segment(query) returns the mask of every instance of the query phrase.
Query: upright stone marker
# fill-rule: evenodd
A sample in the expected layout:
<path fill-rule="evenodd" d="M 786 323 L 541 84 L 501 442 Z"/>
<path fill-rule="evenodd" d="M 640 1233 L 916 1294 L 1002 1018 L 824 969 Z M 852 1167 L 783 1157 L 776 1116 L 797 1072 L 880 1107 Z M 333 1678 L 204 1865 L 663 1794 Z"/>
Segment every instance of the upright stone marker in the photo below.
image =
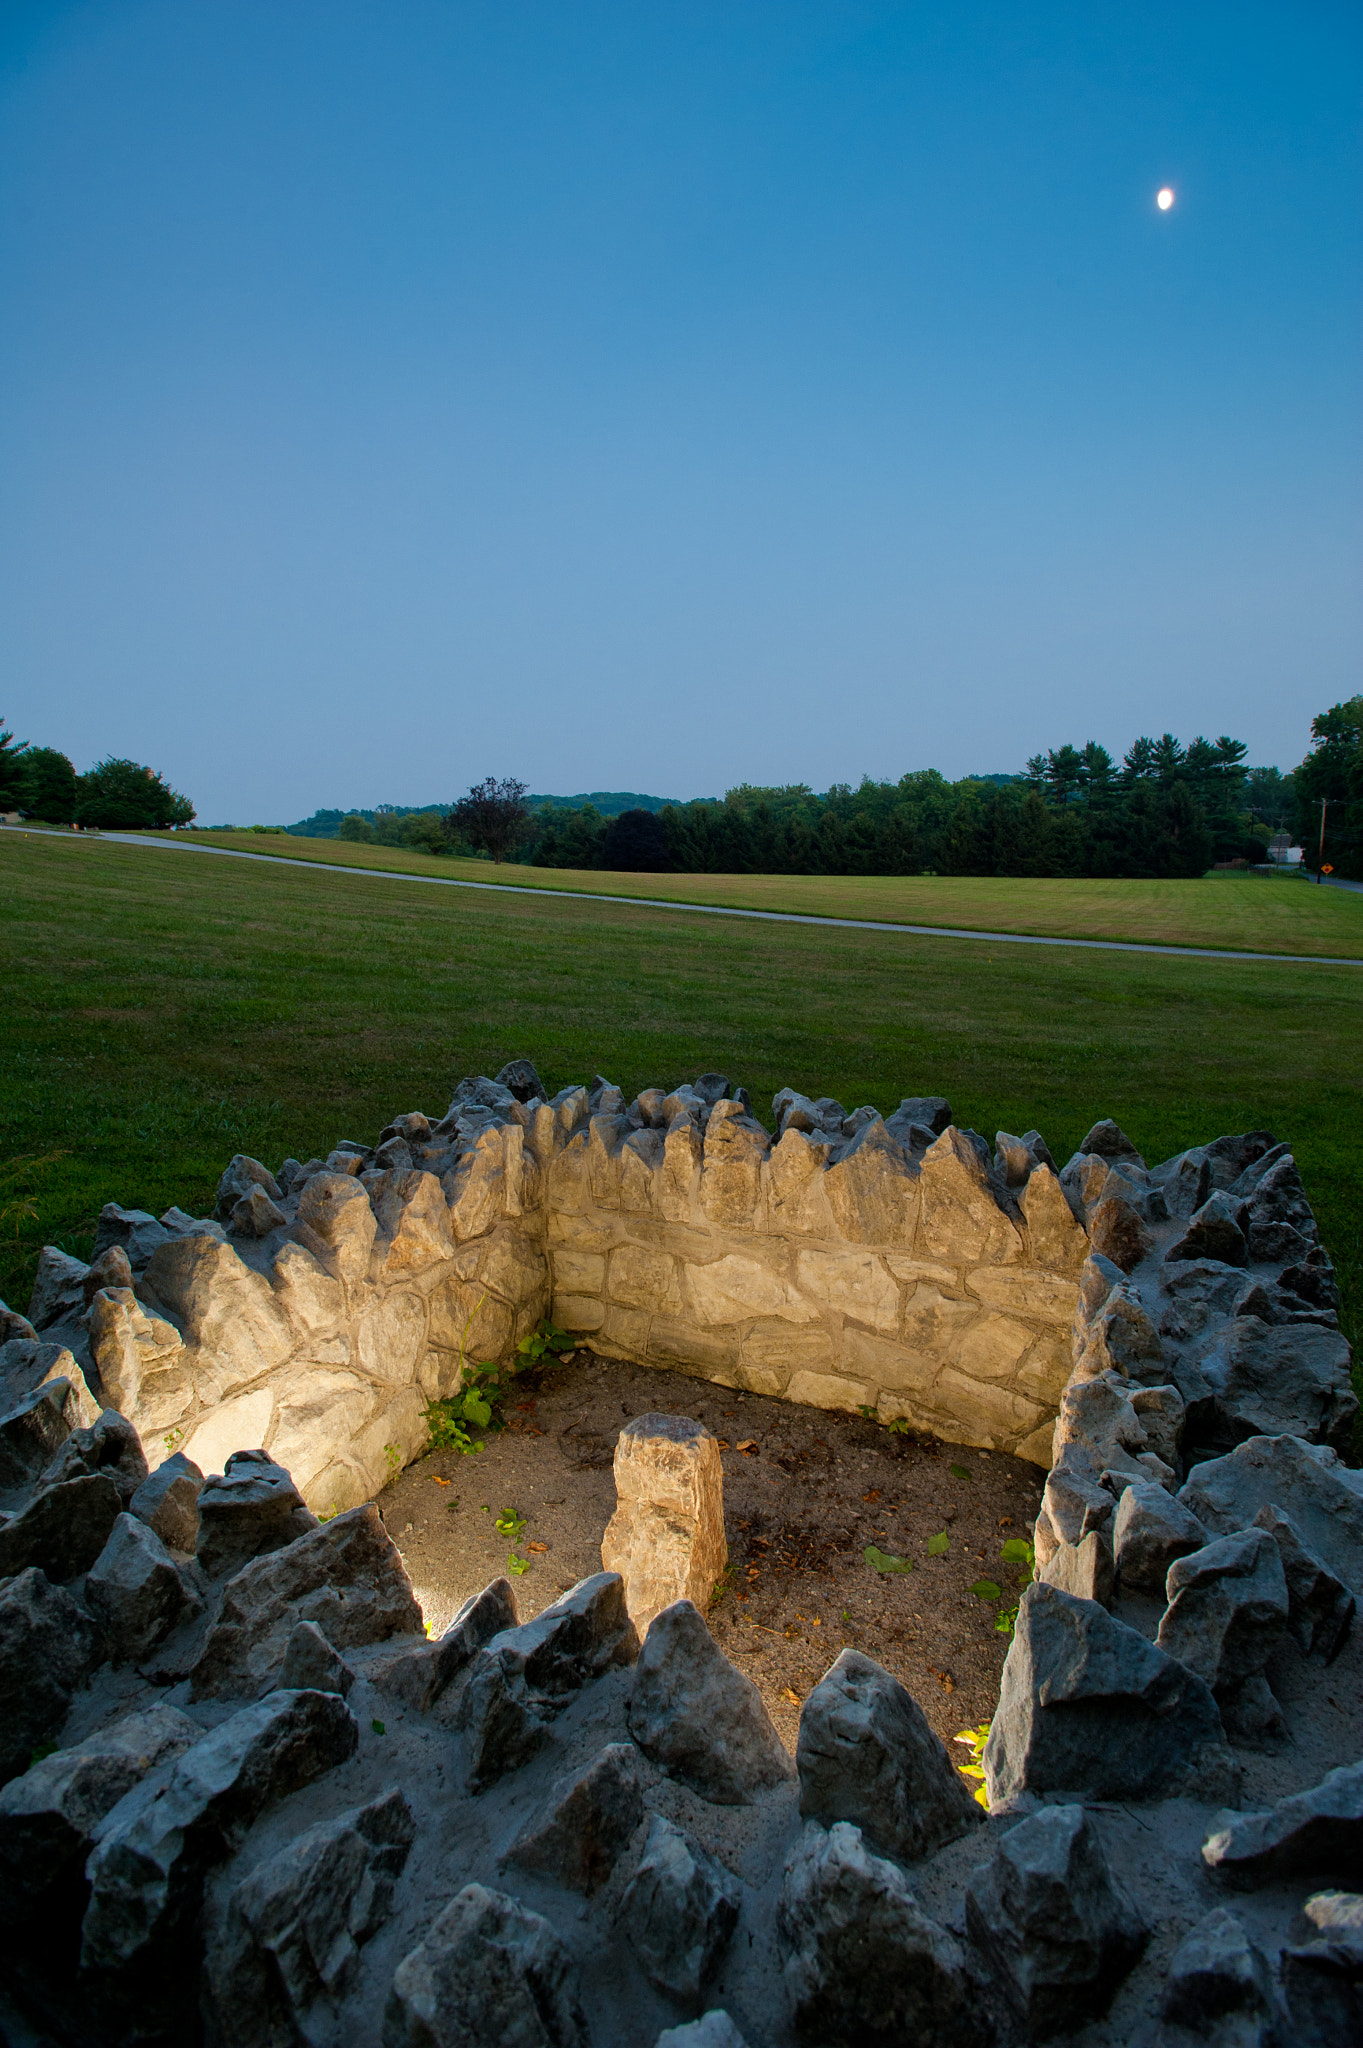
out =
<path fill-rule="evenodd" d="M 703 1613 L 728 1557 L 724 1530 L 722 1469 L 717 1439 L 699 1423 L 688 1418 L 654 1413 L 635 1419 L 621 1431 L 613 1460 L 619 1506 L 604 1533 L 601 1552 L 604 1569 L 623 1575 L 629 1614 L 642 1639 L 655 1616 L 678 1600 L 688 1599 Z"/>

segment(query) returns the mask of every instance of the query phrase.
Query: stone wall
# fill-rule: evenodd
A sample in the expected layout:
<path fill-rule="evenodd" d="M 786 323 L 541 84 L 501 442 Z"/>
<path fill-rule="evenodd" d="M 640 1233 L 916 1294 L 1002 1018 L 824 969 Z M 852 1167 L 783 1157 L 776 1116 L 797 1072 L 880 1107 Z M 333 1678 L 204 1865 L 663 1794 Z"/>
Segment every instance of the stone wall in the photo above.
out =
<path fill-rule="evenodd" d="M 547 1099 L 532 1066 L 518 1060 L 497 1077 L 462 1081 L 444 1118 L 399 1115 L 372 1146 L 344 1141 L 325 1160 L 285 1161 L 278 1175 L 242 1156 L 225 1170 L 214 1219 L 105 1207 L 91 1266 L 45 1249 L 27 1321 L 6 1311 L 0 1391 L 24 1392 L 44 1376 L 82 1371 L 93 1398 L 127 1416 L 143 1436 L 213 1472 L 243 1443 L 265 1447 L 292 1472 L 310 1506 L 326 1513 L 365 1501 L 426 1441 L 425 1404 L 455 1391 L 464 1360 L 499 1359 L 547 1313 L 603 1353 L 809 1404 L 853 1410 L 1049 1465 L 1085 1261 L 1095 1249 L 1130 1269 L 1149 1257 L 1156 1231 L 1200 1192 L 1180 1160 L 1147 1171 L 1099 1124 L 1061 1174 L 1038 1133 L 985 1140 L 952 1124 L 943 1098 L 907 1097 L 891 1116 L 780 1091 L 772 1137 L 722 1075 L 629 1103 L 603 1079 Z"/>

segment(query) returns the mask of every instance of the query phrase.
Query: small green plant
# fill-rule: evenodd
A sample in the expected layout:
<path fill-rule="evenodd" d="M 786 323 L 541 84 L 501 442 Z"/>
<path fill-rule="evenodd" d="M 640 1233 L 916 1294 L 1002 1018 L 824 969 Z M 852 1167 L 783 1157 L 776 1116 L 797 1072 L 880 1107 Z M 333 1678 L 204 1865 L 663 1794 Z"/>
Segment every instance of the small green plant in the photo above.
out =
<path fill-rule="evenodd" d="M 519 1540 L 521 1533 L 528 1525 L 527 1518 L 521 1516 L 515 1508 L 504 1508 L 496 1517 L 494 1527 L 500 1535 L 514 1542 Z"/>
<path fill-rule="evenodd" d="M 911 1433 L 911 1426 L 906 1417 L 897 1417 L 883 1424 L 889 1434 L 907 1435 Z M 874 1405 L 858 1404 L 858 1412 L 868 1421 L 878 1421 L 878 1410 Z"/>
<path fill-rule="evenodd" d="M 556 1363 L 562 1353 L 575 1351 L 578 1340 L 559 1328 L 550 1319 L 543 1319 L 532 1334 L 521 1339 L 516 1347 L 517 1354 L 524 1358 L 527 1365 L 537 1364 L 550 1354 Z"/>
<path fill-rule="evenodd" d="M 401 1446 L 395 1442 L 384 1445 L 384 1455 L 390 1481 L 396 1477 L 401 1469 L 403 1460 Z"/>
<path fill-rule="evenodd" d="M 928 1539 L 927 1552 L 930 1557 L 942 1556 L 948 1553 L 950 1548 L 950 1538 L 946 1530 L 933 1535 Z"/>
<path fill-rule="evenodd" d="M 984 1601 L 997 1601 L 1001 1596 L 1001 1588 L 996 1582 L 982 1577 L 971 1585 L 969 1589 L 972 1595 Z"/>
<path fill-rule="evenodd" d="M 949 1466 L 950 1476 L 969 1481 L 973 1476 L 970 1469 L 958 1463 L 954 1463 Z"/>
<path fill-rule="evenodd" d="M 371 1720 L 371 1729 L 375 1734 L 382 1735 L 386 1734 L 386 1724 L 380 1719 L 375 1718 Z"/>
<path fill-rule="evenodd" d="M 173 1456 L 180 1444 L 184 1439 L 184 1429 L 176 1427 L 166 1433 L 163 1439 L 167 1456 Z"/>
<path fill-rule="evenodd" d="M 522 1557 L 513 1550 L 508 1556 L 508 1568 L 513 1576 L 522 1576 L 530 1570 L 530 1560 Z"/>
<path fill-rule="evenodd" d="M 1035 1575 L 1035 1549 L 1031 1542 L 1023 1538 L 1010 1538 L 1001 1546 L 1001 1556 L 1005 1564 L 1015 1567 L 1019 1580 L 1024 1584 L 1030 1582 Z M 995 1630 L 1005 1635 L 1012 1635 L 1015 1626 L 1020 1603 L 1014 1602 L 1011 1606 L 1000 1610 L 995 1621 Z"/>
<path fill-rule="evenodd" d="M 912 1560 L 883 1552 L 873 1544 L 865 1547 L 863 1554 L 865 1562 L 879 1573 L 908 1573 L 914 1568 Z"/>
<path fill-rule="evenodd" d="M 429 1436 L 428 1450 L 452 1449 L 466 1455 L 481 1450 L 482 1444 L 470 1437 L 470 1429 L 495 1430 L 503 1426 L 498 1410 L 516 1376 L 575 1346 L 575 1341 L 547 1319 L 517 1345 L 515 1355 L 504 1369 L 493 1362 L 470 1366 L 465 1357 L 470 1326 L 487 1295 L 482 1295 L 466 1321 L 459 1341 L 459 1390 L 447 1399 L 429 1403 L 425 1412 Z"/>
<path fill-rule="evenodd" d="M 988 1794 L 984 1779 L 985 1775 L 982 1762 L 983 1753 L 988 1740 L 991 1724 L 986 1721 L 973 1728 L 968 1728 L 957 1733 L 954 1740 L 967 1746 L 971 1753 L 971 1763 L 958 1766 L 964 1776 L 977 1780 L 973 1797 L 988 1812 Z"/>

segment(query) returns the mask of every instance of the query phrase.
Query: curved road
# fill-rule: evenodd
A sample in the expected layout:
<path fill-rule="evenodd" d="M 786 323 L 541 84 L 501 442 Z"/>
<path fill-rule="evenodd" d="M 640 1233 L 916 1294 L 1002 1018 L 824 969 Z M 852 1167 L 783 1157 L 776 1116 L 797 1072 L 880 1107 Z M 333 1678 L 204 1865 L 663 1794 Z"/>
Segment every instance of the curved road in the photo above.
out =
<path fill-rule="evenodd" d="M 1102 939 L 1043 936 L 983 930 L 821 916 L 816 914 L 762 910 L 562 889 L 528 888 L 512 883 L 477 882 L 455 877 L 375 869 L 201 845 L 175 837 L 153 838 L 128 833 L 104 832 L 100 839 L 126 845 L 247 860 L 385 881 L 402 881 L 496 893 L 505 893 L 762 921 L 865 930 L 968 941 L 1114 951 L 1231 961 L 1363 967 L 1363 959 L 1328 956 L 1301 956 Z"/>

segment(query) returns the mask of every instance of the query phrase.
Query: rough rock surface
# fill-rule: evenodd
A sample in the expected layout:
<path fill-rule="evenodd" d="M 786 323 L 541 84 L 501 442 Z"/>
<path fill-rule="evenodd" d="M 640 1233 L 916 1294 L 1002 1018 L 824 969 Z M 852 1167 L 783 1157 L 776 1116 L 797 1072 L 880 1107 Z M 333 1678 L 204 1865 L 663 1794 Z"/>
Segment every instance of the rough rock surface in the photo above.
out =
<path fill-rule="evenodd" d="M 1291 1518 L 1275 1506 L 1265 1506 L 1256 1513 L 1253 1526 L 1266 1530 L 1276 1544 L 1284 1572 L 1289 1602 L 1289 1629 L 1302 1650 L 1328 1664 L 1338 1655 L 1354 1621 L 1357 1599 L 1302 1538 Z"/>
<path fill-rule="evenodd" d="M 622 1898 L 619 1913 L 630 1944 L 647 1978 L 658 1990 L 680 2000 L 696 1999 L 713 1973 L 738 1922 L 742 1890 L 737 1880 L 680 1828 L 662 1815 L 653 1815 L 639 1861 Z"/>
<path fill-rule="evenodd" d="M 274 1463 L 263 1452 L 239 1451 L 228 1457 L 223 1474 L 208 1479 L 196 1497 L 199 1522 L 197 1555 L 206 1572 L 219 1577 L 265 1552 L 280 1549 L 317 1522 L 307 1511 L 288 1471 Z"/>
<path fill-rule="evenodd" d="M 1196 1465 L 1177 1497 L 1216 1536 L 1250 1527 L 1261 1509 L 1269 1505 L 1288 1515 L 1304 1541 L 1354 1593 L 1363 1592 L 1363 1490 L 1352 1484 L 1332 1451 L 1314 1447 L 1288 1434 L 1252 1438 L 1227 1456 Z"/>
<path fill-rule="evenodd" d="M 1363 1864 L 1363 1762 L 1336 1768 L 1312 1789 L 1283 1799 L 1271 1811 L 1228 1816 L 1227 1825 L 1209 1837 L 1202 1850 L 1205 1864 L 1230 1883 L 1252 1885 L 1280 1876 L 1306 1874 L 1354 1880 Z"/>
<path fill-rule="evenodd" d="M 1174 1955 L 1161 2005 L 1160 2048 L 1190 2039 L 1225 2043 L 1227 2048 L 1280 2048 L 1283 2038 L 1280 2029 L 1281 2015 L 1269 1964 L 1235 1913 L 1225 1907 L 1213 1909 L 1190 1932 Z"/>
<path fill-rule="evenodd" d="M 96 1473 L 43 1487 L 15 1517 L 0 1528 L 0 1577 L 11 1577 L 33 1565 L 43 1570 L 54 1583 L 69 1582 L 90 1569 L 102 1551 L 120 1514 L 120 1498 L 112 1479 Z"/>
<path fill-rule="evenodd" d="M 74 1692 L 100 1661 L 105 1650 L 100 1631 L 66 1591 L 51 1584 L 35 1566 L 0 1584 L 0 1784 L 29 1767 L 35 1745 L 48 1740 L 59 1730 Z"/>
<path fill-rule="evenodd" d="M 178 1451 L 162 1462 L 153 1473 L 142 1481 L 127 1503 L 130 1512 L 148 1524 L 169 1548 L 193 1554 L 197 1547 L 199 1531 L 198 1498 L 205 1482 L 200 1469 Z"/>
<path fill-rule="evenodd" d="M 926 2040 L 945 2048 L 983 2048 L 992 2031 L 957 1940 L 923 1911 L 898 1866 L 872 1855 L 855 1825 L 841 1821 L 827 1831 L 810 1822 L 787 1866 L 777 1914 L 777 1934 L 784 1956 L 785 1985 L 798 2031 L 805 2038 L 837 2048 L 861 2042 L 888 2048 L 907 2040 Z"/>
<path fill-rule="evenodd" d="M 620 1434 L 613 1458 L 618 1505 L 601 1542 L 602 1569 L 622 1574 L 629 1614 L 642 1638 L 655 1616 L 681 1598 L 705 1607 L 727 1561 L 723 1508 L 723 1477 L 717 1441 L 708 1429 L 686 1417 L 650 1413 L 627 1424 Z"/>
<path fill-rule="evenodd" d="M 1209 1687 L 1183 1665 L 1094 1603 L 1077 1599 L 1051 1586 L 1036 1582 L 1024 1591 L 1003 1675 L 1000 1699 L 983 1759 L 991 1805 L 1024 1792 L 1069 1792 L 1088 1798 L 1146 1798 L 1175 1795 L 1195 1787 L 1203 1798 L 1233 1792 L 1238 1775 L 1225 1743 L 1220 1714 Z"/>
<path fill-rule="evenodd" d="M 433 1711 L 474 1657 L 477 1650 L 497 1636 L 518 1626 L 519 1618 L 511 1582 L 502 1577 L 466 1600 L 443 1635 L 436 1642 L 425 1642 L 395 1653 L 375 1674 L 377 1684 L 424 1712 Z"/>
<path fill-rule="evenodd" d="M 1160 1485 L 1150 1481 L 1134 1481 L 1125 1487 L 1118 1502 L 1113 1529 L 1114 1562 L 1123 1586 L 1162 1594 L 1169 1567 L 1175 1560 L 1205 1547 L 1209 1534 L 1189 1508 Z"/>
<path fill-rule="evenodd" d="M 642 1750 L 666 1772 L 716 1804 L 744 1804 L 793 1775 L 792 1763 L 766 1712 L 756 1687 L 723 1656 L 694 1605 L 681 1600 L 655 1618 L 639 1655 L 629 1707 L 630 1730 Z"/>
<path fill-rule="evenodd" d="M 300 1621 L 291 1630 L 278 1676 L 278 1689 L 283 1690 L 312 1689 L 335 1692 L 346 1698 L 354 1685 L 354 1673 L 313 1621 Z"/>
<path fill-rule="evenodd" d="M 968 1831 L 984 1817 L 911 1694 L 880 1665 L 851 1649 L 843 1651 L 802 1707 L 796 1756 L 802 1815 L 828 1823 L 853 1821 L 876 1849 L 903 1862 L 915 1862 Z"/>
<path fill-rule="evenodd" d="M 1034 2036 L 1044 2038 L 1106 2010 L 1115 1988 L 1143 1951 L 1149 1931 L 1116 1886 L 1093 1824 L 1081 1805 L 1053 1806 L 1020 1822 L 1005 1835 L 992 1859 L 973 1875 L 966 1892 L 967 1927 L 972 1941 L 994 1969 L 1007 1999 Z"/>
<path fill-rule="evenodd" d="M 347 1512 L 282 1548 L 252 1559 L 227 1583 L 218 1619 L 191 1676 L 195 1698 L 254 1697 L 275 1683 L 294 1626 L 301 1620 L 314 1622 L 337 1651 L 421 1630 L 421 1614 L 395 1547 L 375 1506 L 371 1505 Z"/>
<path fill-rule="evenodd" d="M 559 1883 L 591 1896 L 605 1881 L 641 1821 L 644 1811 L 637 1749 L 632 1744 L 607 1744 L 581 1772 L 555 1783 L 546 1806 L 520 1834 L 509 1853 L 511 1860 L 525 1869 L 544 1872 Z"/>
<path fill-rule="evenodd" d="M 466 1886 L 434 1922 L 420 1945 L 398 1965 L 384 2022 L 383 2048 L 485 2048 L 489 2042 L 503 2042 L 510 2048 L 591 2048 L 569 1954 L 549 1922 L 502 1893 L 476 1883 Z"/>
<path fill-rule="evenodd" d="M 1157 1645 L 1203 1679 L 1216 1693 L 1231 1731 L 1248 1740 L 1278 1730 L 1279 1716 L 1263 1682 L 1245 1696 L 1246 1681 L 1259 1680 L 1285 1629 L 1290 1611 L 1285 1574 L 1273 1536 L 1260 1528 L 1219 1539 L 1171 1564 L 1166 1581 L 1167 1608 L 1159 1626 Z"/>
<path fill-rule="evenodd" d="M 175 1626 L 201 1605 L 201 1599 L 153 1529 L 130 1513 L 118 1514 L 108 1540 L 89 1572 L 85 1585 L 85 1601 L 101 1626 L 115 1661 L 135 1661 L 144 1657 Z"/>

